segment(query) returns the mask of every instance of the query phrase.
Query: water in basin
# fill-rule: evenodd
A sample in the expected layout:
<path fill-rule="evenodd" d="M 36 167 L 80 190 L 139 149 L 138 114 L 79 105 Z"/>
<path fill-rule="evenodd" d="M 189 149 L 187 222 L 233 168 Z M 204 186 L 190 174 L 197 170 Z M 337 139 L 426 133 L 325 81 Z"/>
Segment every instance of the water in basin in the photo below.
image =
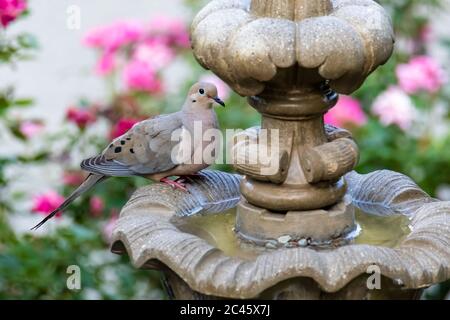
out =
<path fill-rule="evenodd" d="M 236 214 L 236 208 L 231 210 L 218 214 L 192 216 L 187 218 L 178 218 L 173 221 L 176 226 L 182 231 L 197 235 L 205 240 L 212 245 L 220 249 L 226 254 L 230 256 L 235 256 L 246 259 L 251 259 L 268 249 L 250 245 L 240 240 L 235 233 L 234 229 Z M 411 231 L 409 225 L 410 221 L 408 217 L 403 215 L 381 216 L 365 213 L 358 209 L 355 209 L 356 222 L 358 227 L 350 236 L 348 244 L 365 244 L 389 247 L 396 247 Z M 317 248 L 310 246 L 321 251 L 324 247 Z"/>
<path fill-rule="evenodd" d="M 365 244 L 389 247 L 394 247 L 401 243 L 402 240 L 407 237 L 411 231 L 410 226 L 410 220 L 407 216 L 403 215 L 379 216 L 363 212 L 357 208 L 355 212 L 357 222 L 361 230 L 352 242 L 356 244 Z"/>

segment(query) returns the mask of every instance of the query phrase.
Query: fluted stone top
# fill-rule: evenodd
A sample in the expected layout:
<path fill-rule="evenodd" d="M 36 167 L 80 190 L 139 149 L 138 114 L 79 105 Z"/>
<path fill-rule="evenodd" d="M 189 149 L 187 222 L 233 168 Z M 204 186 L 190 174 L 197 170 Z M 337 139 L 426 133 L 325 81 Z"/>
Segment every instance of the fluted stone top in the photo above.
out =
<path fill-rule="evenodd" d="M 330 79 L 332 88 L 340 93 L 348 94 L 356 90 L 362 84 L 366 77 L 380 65 L 385 63 L 392 54 L 394 41 L 393 29 L 390 18 L 381 6 L 370 0 L 274 0 L 270 1 L 254 0 L 216 0 L 210 2 L 194 19 L 191 31 L 194 54 L 203 67 L 210 69 L 229 84 L 235 91 L 244 96 L 257 95 L 263 91 L 267 82 L 272 81 L 280 70 L 297 66 L 299 75 L 292 81 L 310 81 L 319 82 Z"/>

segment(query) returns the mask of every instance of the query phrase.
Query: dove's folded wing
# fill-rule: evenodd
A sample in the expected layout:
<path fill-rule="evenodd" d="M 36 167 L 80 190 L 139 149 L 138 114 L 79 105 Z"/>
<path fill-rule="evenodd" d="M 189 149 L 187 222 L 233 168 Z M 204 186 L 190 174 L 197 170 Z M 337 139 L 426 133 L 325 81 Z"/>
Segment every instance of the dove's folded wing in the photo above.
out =
<path fill-rule="evenodd" d="M 81 165 L 82 169 L 93 173 L 111 176 L 122 176 L 145 175 L 164 172 L 177 166 L 172 159 L 172 151 L 178 142 L 172 140 L 172 133 L 176 130 L 182 127 L 181 113 L 174 113 L 167 115 L 161 116 L 140 122 L 122 136 L 115 139 L 101 155 L 96 157 L 84 160 Z"/>

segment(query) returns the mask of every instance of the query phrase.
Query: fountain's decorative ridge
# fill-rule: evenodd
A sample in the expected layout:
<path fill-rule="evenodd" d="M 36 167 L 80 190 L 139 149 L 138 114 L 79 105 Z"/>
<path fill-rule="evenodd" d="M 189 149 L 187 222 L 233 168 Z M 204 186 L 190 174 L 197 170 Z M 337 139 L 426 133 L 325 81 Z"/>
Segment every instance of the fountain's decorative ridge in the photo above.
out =
<path fill-rule="evenodd" d="M 450 203 L 433 200 L 409 178 L 401 174 L 385 170 L 362 175 L 352 171 L 359 160 L 359 150 L 349 131 L 324 124 L 323 115 L 336 104 L 339 93 L 350 94 L 362 85 L 366 77 L 392 55 L 394 40 L 390 18 L 381 6 L 370 0 L 213 0 L 194 19 L 191 30 L 193 53 L 202 66 L 213 71 L 249 102 L 262 116 L 261 126 L 250 128 L 237 135 L 232 151 L 236 169 L 242 176 L 207 170 L 188 184 L 189 194 L 158 184 L 138 189 L 124 208 L 112 236 L 112 250 L 117 253 L 128 253 L 135 267 L 161 269 L 166 278 L 166 284 L 174 298 L 204 299 L 218 297 L 239 298 L 310 299 L 416 298 L 423 287 L 450 279 Z M 381 241 L 362 241 L 357 231 L 367 232 L 373 217 L 403 226 L 396 218 L 406 219 L 412 229 Z M 269 150 L 277 142 L 278 152 L 269 152 L 270 163 L 278 164 L 275 171 L 266 171 L 267 164 L 260 161 L 248 162 L 252 150 L 262 146 Z M 367 285 L 367 268 L 374 265 L 379 268 L 382 277 L 382 290 L 370 290 Z M 262 139 L 264 131 L 277 132 L 279 139 Z M 384 229 L 371 229 L 375 235 Z M 189 225 L 189 221 L 197 221 L 197 226 Z"/>
<path fill-rule="evenodd" d="M 197 178 L 192 178 L 186 177 L 189 193 L 177 193 L 173 194 L 169 192 L 159 184 L 149 187 L 154 194 L 152 198 L 154 203 L 160 203 L 163 207 L 167 207 L 174 211 L 174 215 L 178 217 L 185 217 L 194 215 L 219 213 L 235 207 L 240 199 L 239 186 L 241 178 L 238 174 L 223 174 L 217 171 L 203 170 Z M 146 192 L 136 195 L 127 203 L 129 204 L 135 201 L 139 201 L 141 197 L 146 197 Z"/>
<path fill-rule="evenodd" d="M 387 61 L 392 54 L 394 39 L 392 27 L 389 17 L 381 6 L 371 0 L 328 0 L 320 1 L 300 0 L 280 1 L 216 0 L 208 4 L 195 18 L 192 25 L 193 50 L 200 64 L 213 71 L 232 86 L 235 91 L 244 96 L 259 95 L 280 70 L 298 65 L 305 73 L 296 76 L 300 82 L 313 75 L 306 69 L 317 69 L 317 76 L 310 80 L 316 81 L 321 78 L 331 80 L 332 88 L 341 93 L 351 93 L 359 87 L 367 76 L 381 64 Z"/>

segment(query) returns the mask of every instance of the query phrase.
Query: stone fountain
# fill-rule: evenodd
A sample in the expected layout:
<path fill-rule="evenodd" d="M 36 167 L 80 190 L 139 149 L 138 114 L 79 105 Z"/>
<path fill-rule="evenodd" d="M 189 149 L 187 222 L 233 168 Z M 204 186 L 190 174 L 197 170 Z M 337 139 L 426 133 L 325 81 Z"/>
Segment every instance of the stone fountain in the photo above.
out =
<path fill-rule="evenodd" d="M 194 19 L 191 30 L 194 55 L 202 66 L 213 71 L 262 114 L 262 126 L 245 130 L 237 136 L 233 148 L 235 168 L 243 176 L 206 170 L 188 184 L 189 194 L 156 183 L 139 189 L 123 209 L 113 236 L 113 253 L 127 253 L 136 267 L 162 270 L 169 295 L 176 299 L 233 298 L 310 299 L 344 299 L 417 298 L 423 288 L 450 278 L 450 203 L 432 199 L 406 176 L 386 170 L 364 175 L 352 171 L 358 161 L 359 149 L 348 131 L 323 124 L 323 115 L 337 103 L 338 93 L 350 94 L 360 87 L 369 74 L 390 58 L 394 42 L 391 21 L 381 6 L 370 0 L 216 0 L 210 2 Z M 381 287 L 375 290 L 367 285 L 368 270 L 379 270 Z M 249 161 L 253 152 L 260 149 L 277 151 L 269 154 L 269 161 Z M 276 133 L 278 139 L 263 139 L 262 132 Z"/>

